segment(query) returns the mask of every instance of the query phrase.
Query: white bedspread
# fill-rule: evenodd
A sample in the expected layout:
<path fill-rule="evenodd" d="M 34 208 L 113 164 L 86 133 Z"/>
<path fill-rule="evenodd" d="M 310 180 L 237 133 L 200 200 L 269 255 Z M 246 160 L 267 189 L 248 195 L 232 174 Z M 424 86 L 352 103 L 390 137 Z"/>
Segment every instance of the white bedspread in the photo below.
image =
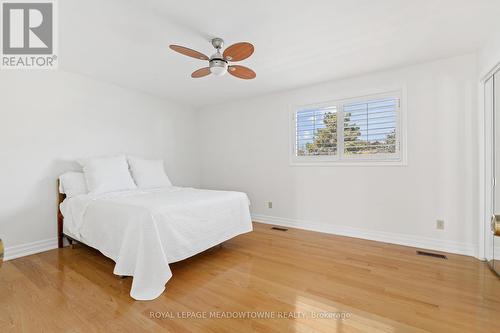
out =
<path fill-rule="evenodd" d="M 189 257 L 236 236 L 252 230 L 248 198 L 245 193 L 237 192 L 202 190 L 190 188 L 169 187 L 155 190 L 139 190 L 111 193 L 96 196 L 82 195 L 65 200 L 61 205 L 61 211 L 64 216 L 64 229 L 84 243 L 97 249 L 116 262 L 114 274 L 134 277 L 130 294 L 136 300 L 150 300 L 156 298 L 164 291 L 166 282 L 173 276 L 168 264 Z"/>

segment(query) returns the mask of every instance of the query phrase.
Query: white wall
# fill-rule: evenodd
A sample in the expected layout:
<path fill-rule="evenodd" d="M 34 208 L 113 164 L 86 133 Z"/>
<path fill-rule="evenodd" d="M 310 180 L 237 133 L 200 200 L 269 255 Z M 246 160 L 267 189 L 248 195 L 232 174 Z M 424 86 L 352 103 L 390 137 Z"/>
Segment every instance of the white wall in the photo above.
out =
<path fill-rule="evenodd" d="M 0 75 L 0 235 L 6 247 L 6 255 L 14 256 L 34 246 L 42 249 L 55 246 L 56 228 L 56 180 L 58 175 L 67 170 L 78 168 L 73 161 L 81 157 L 121 153 L 133 154 L 140 156 L 165 159 L 168 174 L 174 184 L 193 186 L 199 185 L 199 167 L 195 126 L 197 117 L 195 112 L 164 100 L 108 84 L 98 82 L 85 77 L 60 71 L 3 71 Z"/>
<path fill-rule="evenodd" d="M 477 75 L 475 54 L 457 57 L 344 80 L 325 83 L 293 91 L 199 109 L 199 121 L 201 141 L 201 183 L 203 187 L 245 191 L 250 195 L 253 217 L 262 221 L 301 227 L 335 233 L 474 255 L 477 247 L 478 188 L 477 133 Z M 385 87 L 407 87 L 407 109 L 408 165 L 403 167 L 372 166 L 368 167 L 296 167 L 289 165 L 289 106 L 358 96 Z M 435 229 L 436 219 L 445 219 L 445 231 Z M 267 208 L 267 201 L 273 201 L 273 209 Z"/>
<path fill-rule="evenodd" d="M 500 33 L 496 33 L 485 45 L 485 46 L 478 51 L 478 72 L 481 79 L 491 70 L 497 65 L 500 64 Z"/>

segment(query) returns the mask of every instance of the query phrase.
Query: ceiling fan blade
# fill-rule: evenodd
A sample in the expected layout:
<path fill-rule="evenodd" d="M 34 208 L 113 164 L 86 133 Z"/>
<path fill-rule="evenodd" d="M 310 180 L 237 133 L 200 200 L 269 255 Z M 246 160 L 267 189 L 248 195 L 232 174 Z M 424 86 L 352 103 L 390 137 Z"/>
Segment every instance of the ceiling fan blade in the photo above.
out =
<path fill-rule="evenodd" d="M 254 51 L 254 47 L 251 43 L 245 42 L 241 42 L 232 45 L 225 49 L 224 53 L 223 51 L 223 56 L 225 60 L 232 61 L 240 61 L 245 59 L 252 55 Z"/>
<path fill-rule="evenodd" d="M 232 66 L 228 66 L 228 73 L 236 77 L 243 79 L 253 79 L 256 77 L 256 73 L 252 70 L 244 66 L 236 65 L 230 65 Z"/>
<path fill-rule="evenodd" d="M 193 72 L 191 75 L 192 78 L 200 78 L 208 75 L 211 74 L 210 69 L 209 67 L 206 67 L 199 69 Z"/>
<path fill-rule="evenodd" d="M 209 58 L 205 55 L 197 51 L 190 49 L 189 48 L 177 45 L 170 45 L 169 47 L 173 50 L 184 55 L 198 59 L 203 60 L 209 60 Z"/>

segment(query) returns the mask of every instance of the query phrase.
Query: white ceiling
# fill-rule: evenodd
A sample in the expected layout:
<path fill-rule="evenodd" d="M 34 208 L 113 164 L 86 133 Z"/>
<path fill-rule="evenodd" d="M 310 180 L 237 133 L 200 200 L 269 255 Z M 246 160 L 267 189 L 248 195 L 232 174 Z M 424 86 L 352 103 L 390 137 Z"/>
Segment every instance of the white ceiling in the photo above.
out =
<path fill-rule="evenodd" d="M 298 87 L 314 83 L 471 52 L 483 45 L 489 36 L 489 32 L 500 28 L 500 0 L 326 0 L 322 1 L 286 0 L 221 1 L 167 0 L 65 0 L 59 2 L 59 50 L 60 68 L 156 95 L 196 107 Z M 190 79 L 191 72 L 208 64 L 205 62 L 177 54 L 168 48 L 168 44 L 181 44 L 209 55 L 214 52 L 208 40 L 216 35 L 224 38 L 227 46 L 238 41 L 251 41 L 257 49 L 252 57 L 239 63 L 255 70 L 258 78 L 250 81 L 240 80 L 231 76 Z"/>

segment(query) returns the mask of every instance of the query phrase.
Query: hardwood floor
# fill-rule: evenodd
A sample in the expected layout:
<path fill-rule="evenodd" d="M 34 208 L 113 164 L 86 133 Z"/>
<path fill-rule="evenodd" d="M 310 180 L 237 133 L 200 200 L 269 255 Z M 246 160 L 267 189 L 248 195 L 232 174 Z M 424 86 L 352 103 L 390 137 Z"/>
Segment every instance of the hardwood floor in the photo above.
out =
<path fill-rule="evenodd" d="M 6 262 L 0 267 L 0 332 L 88 332 L 105 331 L 128 332 L 150 331 L 191 332 L 464 332 L 498 332 L 500 327 L 500 280 L 488 269 L 486 264 L 470 257 L 448 254 L 448 260 L 417 256 L 413 248 L 292 229 L 286 232 L 270 230 L 271 226 L 255 223 L 255 231 L 226 242 L 222 248 L 216 248 L 179 263 L 172 264 L 173 278 L 168 282 L 165 293 L 154 301 L 135 301 L 129 297 L 131 278 L 122 279 L 112 274 L 113 262 L 96 251 L 82 245 L 51 251 Z M 214 318 L 233 315 L 239 311 L 267 311 L 271 319 L 253 318 L 260 313 L 247 313 L 241 318 Z M 319 315 L 331 316 L 343 311 L 344 319 L 312 318 Z M 191 315 L 209 318 L 182 318 Z"/>

